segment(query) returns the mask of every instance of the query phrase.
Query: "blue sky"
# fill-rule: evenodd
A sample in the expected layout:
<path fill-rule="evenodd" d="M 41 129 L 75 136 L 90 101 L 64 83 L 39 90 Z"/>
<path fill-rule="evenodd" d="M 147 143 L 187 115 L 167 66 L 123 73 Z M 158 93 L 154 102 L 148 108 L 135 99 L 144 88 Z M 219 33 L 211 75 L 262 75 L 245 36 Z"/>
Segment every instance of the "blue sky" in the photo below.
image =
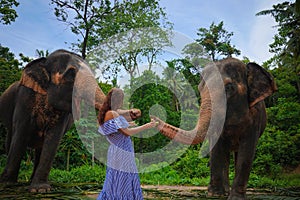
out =
<path fill-rule="evenodd" d="M 174 25 L 174 31 L 179 32 L 193 39 L 197 39 L 197 30 L 201 27 L 208 28 L 212 22 L 218 23 L 223 20 L 226 31 L 233 32 L 232 42 L 242 53 L 240 57 L 245 56 L 249 57 L 251 61 L 256 61 L 260 64 L 270 58 L 271 54 L 268 51 L 269 45 L 273 40 L 272 38 L 276 32 L 275 23 L 271 16 L 255 16 L 256 13 L 262 10 L 272 8 L 273 5 L 284 1 L 274 0 L 226 0 L 161 0 L 160 3 L 165 9 L 168 18 Z M 11 51 L 17 55 L 22 52 L 25 56 L 36 57 L 35 49 L 53 51 L 60 48 L 70 49 L 71 43 L 76 42 L 76 38 L 71 32 L 66 25 L 56 20 L 49 2 L 44 0 L 19 0 L 20 4 L 17 10 L 19 16 L 13 24 L 9 25 L 1 25 L 0 40 L 1 45 L 9 47 Z"/>

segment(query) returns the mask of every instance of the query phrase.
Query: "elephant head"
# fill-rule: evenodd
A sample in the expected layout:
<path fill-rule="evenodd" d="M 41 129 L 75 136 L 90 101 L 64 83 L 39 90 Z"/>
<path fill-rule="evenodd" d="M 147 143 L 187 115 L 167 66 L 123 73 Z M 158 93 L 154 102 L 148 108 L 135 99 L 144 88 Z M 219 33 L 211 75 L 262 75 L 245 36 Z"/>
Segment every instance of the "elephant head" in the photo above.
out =
<path fill-rule="evenodd" d="M 45 97 L 49 105 L 58 110 L 69 112 L 72 113 L 72 105 L 77 110 L 79 105 L 78 100 L 83 99 L 99 110 L 105 98 L 105 95 L 99 87 L 88 65 L 79 55 L 63 50 L 57 50 L 49 55 L 47 58 L 40 58 L 31 62 L 24 68 L 20 83 L 24 86 L 30 88 L 37 93 Z M 72 103 L 72 99 L 76 101 Z"/>
<path fill-rule="evenodd" d="M 208 133 L 208 128 L 214 126 L 211 121 L 212 117 L 220 117 L 224 116 L 224 120 L 218 120 L 224 123 L 221 130 L 213 130 L 213 132 L 221 132 L 225 129 L 229 130 L 234 127 L 238 126 L 242 126 L 245 121 L 249 120 L 249 116 L 256 104 L 272 94 L 277 89 L 273 78 L 265 69 L 254 63 L 248 63 L 247 65 L 236 59 L 232 58 L 228 58 L 207 66 L 203 69 L 202 76 L 202 80 L 198 87 L 201 97 L 201 104 L 198 121 L 194 129 L 189 131 L 184 130 L 168 124 L 157 118 L 158 121 L 160 122 L 158 128 L 162 134 L 178 142 L 186 144 L 197 144 L 203 141 Z M 217 81 L 218 78 L 221 81 Z"/>

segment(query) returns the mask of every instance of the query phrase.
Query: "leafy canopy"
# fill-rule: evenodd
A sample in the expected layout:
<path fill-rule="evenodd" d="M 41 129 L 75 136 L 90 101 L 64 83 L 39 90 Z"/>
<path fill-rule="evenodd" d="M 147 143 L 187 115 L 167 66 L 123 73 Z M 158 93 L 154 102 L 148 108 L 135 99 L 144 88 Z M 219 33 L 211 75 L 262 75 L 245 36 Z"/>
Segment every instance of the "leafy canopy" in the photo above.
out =
<path fill-rule="evenodd" d="M 231 45 L 230 40 L 230 39 L 233 35 L 233 32 L 229 32 L 223 28 L 224 24 L 222 20 L 219 24 L 215 24 L 214 22 L 210 25 L 209 29 L 203 28 L 199 28 L 197 34 L 200 38 L 195 40 L 199 43 L 199 44 L 203 46 L 210 56 L 213 61 L 217 60 L 219 56 L 231 57 L 233 55 L 231 54 L 240 55 L 240 50 L 236 49 L 234 45 Z"/>
<path fill-rule="evenodd" d="M 15 20 L 18 16 L 16 10 L 12 7 L 18 7 L 20 3 L 15 0 L 0 0 L 0 23 L 5 24 L 3 25 L 8 25 L 15 21 Z"/>

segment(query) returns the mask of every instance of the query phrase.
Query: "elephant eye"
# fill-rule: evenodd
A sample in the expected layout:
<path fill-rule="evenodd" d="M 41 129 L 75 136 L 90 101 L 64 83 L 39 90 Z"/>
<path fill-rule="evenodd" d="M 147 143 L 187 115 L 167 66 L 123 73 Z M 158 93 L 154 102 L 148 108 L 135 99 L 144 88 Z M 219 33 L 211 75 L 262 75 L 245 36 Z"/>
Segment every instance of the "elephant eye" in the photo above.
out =
<path fill-rule="evenodd" d="M 226 94 L 231 95 L 234 93 L 235 89 L 235 87 L 233 83 L 227 83 L 225 86 L 225 88 Z"/>
<path fill-rule="evenodd" d="M 75 69 L 72 68 L 70 69 L 66 72 L 65 73 L 63 77 L 66 82 L 74 82 L 76 74 L 76 73 Z"/>

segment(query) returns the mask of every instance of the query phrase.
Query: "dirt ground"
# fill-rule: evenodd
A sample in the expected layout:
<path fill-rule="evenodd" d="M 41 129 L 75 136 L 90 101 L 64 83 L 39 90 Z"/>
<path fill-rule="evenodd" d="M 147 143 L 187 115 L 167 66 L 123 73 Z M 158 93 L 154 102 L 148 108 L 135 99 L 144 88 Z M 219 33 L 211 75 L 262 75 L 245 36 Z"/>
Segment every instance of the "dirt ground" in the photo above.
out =
<path fill-rule="evenodd" d="M 158 200 L 181 199 L 195 200 L 214 199 L 220 199 L 225 200 L 226 198 L 227 197 L 213 198 L 209 198 L 206 196 L 207 192 L 207 187 L 191 186 L 176 186 L 156 185 L 142 185 L 143 193 L 145 199 L 149 200 L 160 199 Z M 288 196 L 284 195 L 276 194 L 273 192 L 267 190 L 247 189 L 247 197 L 250 199 L 256 199 L 254 200 L 263 199 L 278 199 L 294 200 L 299 199 L 294 196 Z M 86 196 L 90 198 L 91 199 L 96 199 L 98 195 L 99 194 L 91 194 Z"/>
<path fill-rule="evenodd" d="M 169 194 L 176 191 L 176 193 L 181 194 L 187 194 L 185 195 L 193 194 L 198 191 L 205 192 L 207 189 L 207 187 L 189 186 L 175 186 L 157 185 L 142 185 L 142 189 L 144 192 L 144 198 L 154 198 L 152 194 L 149 194 L 155 191 L 156 191 L 159 193 L 169 193 Z M 87 195 L 88 197 L 96 199 L 98 195 L 99 194 L 90 194 L 92 195 Z M 151 192 L 146 192 L 148 191 L 153 191 Z"/>
<path fill-rule="evenodd" d="M 28 188 L 29 184 L 27 183 L 19 183 L 15 185 L 7 186 L 9 185 L 3 185 L 0 189 L 0 199 L 7 200 L 5 199 L 26 200 L 30 200 L 34 199 L 47 200 L 57 199 L 64 200 L 95 200 L 101 190 L 98 184 L 94 183 L 70 184 L 53 184 L 53 190 L 49 193 L 29 193 Z M 185 186 L 177 185 L 179 186 L 156 185 L 142 185 L 143 195 L 145 200 L 198 200 L 215 199 L 226 200 L 226 197 L 216 198 L 207 198 L 207 187 L 191 186 Z M 249 200 L 269 200 L 274 199 L 279 200 L 299 200 L 300 192 L 299 186 L 294 188 L 282 189 L 271 190 L 265 189 L 247 189 L 247 196 Z"/>

